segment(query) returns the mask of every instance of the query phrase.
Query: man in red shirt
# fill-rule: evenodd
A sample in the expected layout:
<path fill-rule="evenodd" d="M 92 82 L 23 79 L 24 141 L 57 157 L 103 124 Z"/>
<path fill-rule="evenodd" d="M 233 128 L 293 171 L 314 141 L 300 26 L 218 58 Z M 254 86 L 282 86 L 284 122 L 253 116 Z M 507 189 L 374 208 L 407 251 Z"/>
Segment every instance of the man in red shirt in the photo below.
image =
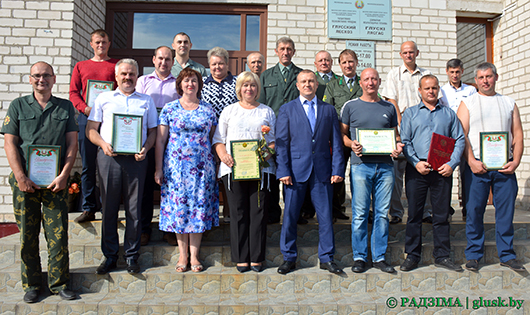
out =
<path fill-rule="evenodd" d="M 78 223 L 95 220 L 95 213 L 97 209 L 96 188 L 96 168 L 97 146 L 88 140 L 85 134 L 85 129 L 87 122 L 87 118 L 91 110 L 86 101 L 88 80 L 110 81 L 114 83 L 114 88 L 116 87 L 115 72 L 115 66 L 118 60 L 108 57 L 108 51 L 111 45 L 108 34 L 103 29 L 98 29 L 91 33 L 90 45 L 94 51 L 94 57 L 88 60 L 78 62 L 73 69 L 70 85 L 70 100 L 79 112 L 78 121 L 80 131 L 78 137 L 79 149 L 83 165 L 81 177 L 82 206 L 83 212 L 79 217 L 74 220 Z"/>

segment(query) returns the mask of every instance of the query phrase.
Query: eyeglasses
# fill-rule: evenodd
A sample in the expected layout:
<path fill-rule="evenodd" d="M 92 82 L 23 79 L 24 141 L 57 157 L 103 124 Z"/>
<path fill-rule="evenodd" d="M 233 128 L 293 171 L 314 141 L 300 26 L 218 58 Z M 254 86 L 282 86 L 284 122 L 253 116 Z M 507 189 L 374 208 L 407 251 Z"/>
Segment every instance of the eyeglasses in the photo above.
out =
<path fill-rule="evenodd" d="M 40 80 L 41 78 L 46 79 L 48 79 L 54 76 L 54 75 L 46 73 L 44 74 L 37 74 L 29 75 L 36 80 Z"/>

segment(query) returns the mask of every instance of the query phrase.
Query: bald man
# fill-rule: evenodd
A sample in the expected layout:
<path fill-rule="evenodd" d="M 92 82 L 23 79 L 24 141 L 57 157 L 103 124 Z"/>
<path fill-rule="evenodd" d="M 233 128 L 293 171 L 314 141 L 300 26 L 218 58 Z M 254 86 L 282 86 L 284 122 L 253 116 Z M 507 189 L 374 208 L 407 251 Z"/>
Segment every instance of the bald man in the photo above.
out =
<path fill-rule="evenodd" d="M 388 241 L 388 213 L 394 181 L 392 158 L 396 158 L 402 152 L 403 144 L 398 143 L 395 150 L 390 154 L 363 155 L 363 145 L 357 138 L 357 128 L 378 129 L 393 129 L 395 134 L 396 142 L 400 142 L 396 110 L 393 104 L 383 100 L 377 95 L 381 81 L 377 70 L 368 67 L 361 74 L 359 82 L 362 90 L 362 96 L 353 100 L 346 102 L 343 107 L 341 128 L 344 145 L 352 149 L 351 160 L 352 214 L 352 244 L 354 263 L 352 271 L 358 273 L 367 271 L 368 247 L 368 218 L 371 204 L 374 205 L 374 216 L 371 235 L 372 241 L 371 247 L 373 266 L 386 273 L 394 273 L 395 269 L 385 261 L 385 257 Z"/>
<path fill-rule="evenodd" d="M 263 55 L 261 53 L 257 52 L 252 52 L 254 53 L 250 53 L 247 57 L 247 65 L 251 72 L 256 74 L 259 77 L 263 71 L 263 68 L 265 63 L 265 59 Z"/>
<path fill-rule="evenodd" d="M 401 116 L 405 109 L 416 105 L 421 102 L 421 98 L 418 92 L 420 78 L 424 75 L 431 74 L 431 71 L 417 66 L 416 60 L 419 55 L 419 50 L 415 42 L 411 41 L 406 41 L 401 46 L 399 54 L 403 61 L 402 65 L 394 68 L 388 73 L 382 96 L 396 107 L 398 118 L 398 123 L 401 124 Z M 389 214 L 391 215 L 390 223 L 395 224 L 402 221 L 404 210 L 401 199 L 403 188 L 403 177 L 406 165 L 406 161 L 403 157 L 394 161 L 395 178 L 396 177 Z M 430 215 L 426 210 L 424 219 L 428 222 L 432 222 Z"/>

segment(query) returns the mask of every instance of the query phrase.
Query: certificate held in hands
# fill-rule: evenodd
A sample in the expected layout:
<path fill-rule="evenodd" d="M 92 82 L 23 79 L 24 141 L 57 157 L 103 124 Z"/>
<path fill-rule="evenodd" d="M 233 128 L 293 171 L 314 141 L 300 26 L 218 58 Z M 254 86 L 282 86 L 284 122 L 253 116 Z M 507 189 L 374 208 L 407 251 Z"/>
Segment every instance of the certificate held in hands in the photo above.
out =
<path fill-rule="evenodd" d="M 28 148 L 27 160 L 28 178 L 41 188 L 47 188 L 59 174 L 59 165 L 61 153 L 60 154 L 61 146 L 37 145 L 30 145 Z"/>
<path fill-rule="evenodd" d="M 142 126 L 143 116 L 135 115 L 113 114 L 113 122 L 112 145 L 114 153 L 119 154 L 136 154 L 140 152 L 142 145 Z"/>
<path fill-rule="evenodd" d="M 508 132 L 480 132 L 480 158 L 481 162 L 485 165 L 488 170 L 500 170 L 508 162 L 509 158 L 509 136 Z"/>
<path fill-rule="evenodd" d="M 432 134 L 427 161 L 431 166 L 434 171 L 436 171 L 444 164 L 450 161 L 451 156 L 453 152 L 455 144 L 455 139 L 448 137 L 435 133 Z"/>
<path fill-rule="evenodd" d="M 236 140 L 230 142 L 231 148 L 231 154 L 234 161 L 234 165 L 232 168 L 232 181 L 249 180 L 261 180 L 261 170 L 259 162 L 259 158 L 256 152 L 259 142 L 259 140 Z"/>

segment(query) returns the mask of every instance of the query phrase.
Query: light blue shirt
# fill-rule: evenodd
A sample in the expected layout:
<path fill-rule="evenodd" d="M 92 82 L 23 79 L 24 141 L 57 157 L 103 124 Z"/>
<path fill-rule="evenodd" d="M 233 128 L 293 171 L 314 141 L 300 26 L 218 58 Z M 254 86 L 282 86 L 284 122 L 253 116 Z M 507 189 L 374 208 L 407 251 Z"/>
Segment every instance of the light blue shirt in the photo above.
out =
<path fill-rule="evenodd" d="M 300 95 L 299 98 L 299 100 L 303 107 L 306 115 L 307 117 L 309 109 L 309 104 L 304 104 L 305 101 L 313 102 L 315 111 L 315 120 L 317 117 L 317 99 L 316 95 L 312 100 L 309 100 Z"/>
<path fill-rule="evenodd" d="M 403 152 L 409 162 L 414 166 L 421 160 L 426 160 L 428 156 L 432 134 L 435 133 L 455 139 L 455 146 L 450 160 L 447 164 L 454 170 L 459 163 L 465 146 L 465 139 L 462 126 L 454 111 L 452 111 L 449 107 L 443 106 L 438 103 L 432 111 L 422 102 L 419 104 L 409 108 L 404 111 L 401 124 L 401 140 L 404 145 Z"/>

